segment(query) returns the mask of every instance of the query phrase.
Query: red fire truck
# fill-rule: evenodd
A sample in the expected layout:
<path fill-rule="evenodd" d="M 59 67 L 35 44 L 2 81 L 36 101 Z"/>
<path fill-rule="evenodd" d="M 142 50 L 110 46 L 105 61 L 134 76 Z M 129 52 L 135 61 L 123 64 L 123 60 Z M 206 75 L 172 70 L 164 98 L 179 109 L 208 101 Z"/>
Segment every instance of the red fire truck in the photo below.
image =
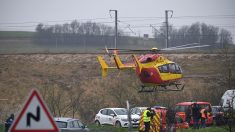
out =
<path fill-rule="evenodd" d="M 208 117 L 206 121 L 206 125 L 212 125 L 213 123 L 213 117 L 211 112 L 212 112 L 211 104 L 208 102 L 180 102 L 182 103 L 177 103 L 175 107 L 175 109 L 176 113 L 180 114 L 180 113 L 182 114 L 183 112 L 185 116 L 183 117 L 182 115 L 183 120 L 187 121 L 190 125 L 193 125 L 193 120 L 191 116 L 192 114 L 192 107 L 193 103 L 194 103 L 198 104 L 200 108 L 204 108 L 207 109 L 208 113 L 207 117 Z"/>
<path fill-rule="evenodd" d="M 156 106 L 152 107 L 152 109 L 155 113 L 155 114 L 151 120 L 150 129 L 151 132 L 165 132 L 170 131 L 171 128 L 174 131 L 176 131 L 176 129 L 180 128 L 184 129 L 189 127 L 188 123 L 187 122 L 183 122 L 182 117 L 182 115 L 174 115 L 172 116 L 173 120 L 175 118 L 173 125 L 169 126 L 171 125 L 167 124 L 167 119 L 168 109 L 165 107 L 159 106 Z M 139 130 L 141 132 L 143 132 L 145 129 L 143 118 L 143 112 L 140 119 Z"/>

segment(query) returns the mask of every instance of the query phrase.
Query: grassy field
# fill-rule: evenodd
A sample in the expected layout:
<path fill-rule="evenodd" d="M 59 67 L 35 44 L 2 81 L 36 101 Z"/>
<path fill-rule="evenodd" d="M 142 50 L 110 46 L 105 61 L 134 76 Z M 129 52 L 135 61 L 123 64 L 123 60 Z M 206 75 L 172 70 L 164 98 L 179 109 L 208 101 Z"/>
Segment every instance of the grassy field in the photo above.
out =
<path fill-rule="evenodd" d="M 215 126 L 210 126 L 212 127 L 208 127 L 203 129 L 196 129 L 196 130 L 191 128 L 187 129 L 181 129 L 183 130 L 178 129 L 177 132 L 229 132 L 229 130 L 227 126 L 219 126 L 221 127 Z M 105 126 L 99 127 L 92 125 L 87 127 L 93 132 L 129 132 L 129 129 L 127 128 L 118 128 L 111 126 Z M 135 132 L 139 131 L 138 130 L 138 128 L 133 128 L 132 130 Z M 232 129 L 233 132 L 235 130 L 235 126 L 233 126 Z"/>
<path fill-rule="evenodd" d="M 208 127 L 203 129 L 191 129 L 193 128 L 185 129 L 181 129 L 183 130 L 178 129 L 177 132 L 229 132 L 228 126 L 210 126 L 212 127 Z M 104 126 L 98 127 L 94 125 L 91 125 L 87 127 L 91 130 L 89 131 L 96 132 L 129 132 L 129 129 L 127 128 L 118 128 L 111 126 Z M 132 131 L 137 132 L 138 130 L 138 128 L 133 128 Z M 233 126 L 232 129 L 233 132 L 235 130 L 235 126 Z"/>
<path fill-rule="evenodd" d="M 190 129 L 177 130 L 177 132 L 229 132 L 229 130 L 228 126 L 218 126 L 220 127 L 216 126 L 210 126 L 212 127 L 208 127 L 203 129 L 196 129 L 188 128 Z M 232 127 L 232 132 L 235 131 L 235 126 Z"/>
<path fill-rule="evenodd" d="M 35 33 L 35 32 L 21 31 L 0 31 L 0 37 L 32 37 Z"/>
<path fill-rule="evenodd" d="M 140 88 L 139 79 L 130 71 L 111 71 L 107 78 L 101 78 L 100 66 L 97 60 L 96 54 L 35 54 L 5 55 L 0 55 L 0 97 L 9 100 L 0 103 L 0 121 L 4 121 L 8 114 L 17 112 L 22 106 L 25 99 L 32 88 L 36 88 L 41 91 L 45 100 L 55 116 L 62 115 L 70 117 L 73 113 L 65 111 L 68 109 L 64 106 L 69 106 L 75 103 L 69 102 L 76 99 L 77 104 L 72 106 L 79 106 L 75 115 L 80 118 L 88 124 L 92 122 L 98 110 L 105 107 L 126 107 L 126 100 L 130 100 L 136 106 L 149 106 L 160 105 L 174 108 L 175 103 L 183 101 L 198 100 L 209 101 L 213 105 L 217 105 L 227 87 L 226 83 L 227 71 L 226 58 L 219 54 L 204 54 L 198 53 L 196 54 L 164 54 L 167 58 L 179 64 L 183 69 L 185 78 L 184 79 L 185 89 L 181 92 L 177 92 L 141 94 L 136 91 Z M 0 54 L 23 53 L 46 53 L 52 52 L 61 53 L 64 51 L 74 50 L 70 52 L 78 50 L 84 50 L 83 48 L 75 47 L 55 47 L 46 48 L 33 45 L 29 39 L 10 39 L 5 40 L 0 38 Z M 119 129 L 112 127 L 102 127 L 98 128 L 94 126 L 87 126 L 93 131 L 128 131 L 128 128 Z M 231 64 L 232 78 L 231 85 L 235 85 L 234 77 L 235 66 L 234 55 L 231 55 Z M 228 131 L 223 127 L 218 128 L 213 127 L 205 129 L 201 129 L 198 131 Z M 111 67 L 115 65 L 108 56 L 103 57 Z M 132 60 L 131 55 L 120 55 L 123 60 Z M 0 132 L 4 129 L 0 125 Z M 183 131 L 193 131 L 191 129 Z"/>
<path fill-rule="evenodd" d="M 82 44 L 78 45 L 70 45 L 62 43 L 52 42 L 49 44 L 35 44 L 34 39 L 33 39 L 36 32 L 16 31 L 0 31 L 0 54 L 9 54 L 30 53 L 92 53 L 103 52 L 102 48 L 103 49 L 106 45 L 98 45 L 101 47 L 93 46 L 95 45 L 92 46 L 88 44 L 86 45 Z M 152 47 L 156 47 L 160 49 L 163 48 L 162 45 L 157 44 L 155 41 L 151 40 L 143 40 L 139 38 L 128 37 L 130 45 L 124 45 L 124 47 L 120 47 L 118 48 L 137 49 L 151 49 Z M 184 52 L 189 53 L 199 53 L 197 52 L 204 53 L 219 53 L 218 49 L 216 50 L 205 50 L 193 49 L 189 49 L 187 50 L 171 51 L 168 53 L 180 53 Z M 147 42 L 147 45 L 142 45 Z M 231 46 L 235 48 L 234 44 Z M 232 52 L 234 51 L 229 51 Z"/>
<path fill-rule="evenodd" d="M 102 126 L 98 127 L 94 125 L 89 125 L 88 128 L 89 128 L 91 132 L 129 132 L 129 129 L 127 128 L 118 128 L 111 126 Z M 227 126 L 221 126 L 219 127 L 215 126 L 211 126 L 213 127 L 209 127 L 202 129 L 196 129 L 196 130 L 191 128 L 187 129 L 177 130 L 177 132 L 229 132 L 229 130 Z M 3 124 L 0 124 L 0 132 L 4 132 L 4 128 Z M 137 132 L 138 130 L 138 128 L 133 128 L 132 131 Z M 233 132 L 235 130 L 235 126 L 233 126 L 232 129 Z"/>
<path fill-rule="evenodd" d="M 0 132 L 4 132 L 5 128 L 4 130 L 4 125 L 0 123 Z"/>

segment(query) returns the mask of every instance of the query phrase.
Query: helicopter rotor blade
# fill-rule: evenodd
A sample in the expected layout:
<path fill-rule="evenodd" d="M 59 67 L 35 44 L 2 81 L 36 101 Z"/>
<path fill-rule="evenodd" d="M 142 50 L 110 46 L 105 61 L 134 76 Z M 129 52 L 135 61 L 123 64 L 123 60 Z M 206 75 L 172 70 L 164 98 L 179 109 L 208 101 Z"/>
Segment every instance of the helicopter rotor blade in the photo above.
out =
<path fill-rule="evenodd" d="M 109 48 L 105 47 L 105 50 L 107 54 L 108 52 L 109 56 L 111 56 L 111 52 L 110 54 L 109 50 L 123 52 L 121 53 L 136 52 L 144 52 L 159 53 L 161 51 L 170 51 L 175 50 L 190 49 L 194 48 L 207 47 L 212 45 L 200 45 L 200 43 L 189 43 L 191 44 L 187 44 L 173 47 L 161 49 L 156 48 L 148 49 L 130 49 L 114 48 Z"/>
<path fill-rule="evenodd" d="M 158 48 L 146 49 L 124 49 L 110 48 L 105 48 L 105 50 L 109 50 L 123 52 L 158 52 L 162 50 L 156 49 Z"/>
<path fill-rule="evenodd" d="M 108 48 L 107 47 L 106 45 L 105 47 L 105 51 L 109 56 L 110 58 L 112 56 L 111 53 L 110 53 Z"/>
<path fill-rule="evenodd" d="M 108 55 L 109 53 L 107 46 L 105 46 L 105 50 Z"/>
<path fill-rule="evenodd" d="M 198 46 L 184 47 L 174 48 L 164 49 L 164 51 L 178 50 L 185 49 L 190 49 L 194 48 L 207 47 L 211 45 L 198 45 Z M 162 50 L 163 50 L 163 49 L 162 48 Z"/>
<path fill-rule="evenodd" d="M 107 48 L 107 50 L 112 50 L 125 51 L 150 51 L 147 49 L 148 50 L 142 49 L 123 49 L 111 48 Z"/>
<path fill-rule="evenodd" d="M 176 48 L 189 47 L 193 45 L 199 45 L 199 43 L 189 43 L 191 44 L 187 44 L 178 46 L 172 47 L 162 49 L 160 50 L 171 49 Z"/>

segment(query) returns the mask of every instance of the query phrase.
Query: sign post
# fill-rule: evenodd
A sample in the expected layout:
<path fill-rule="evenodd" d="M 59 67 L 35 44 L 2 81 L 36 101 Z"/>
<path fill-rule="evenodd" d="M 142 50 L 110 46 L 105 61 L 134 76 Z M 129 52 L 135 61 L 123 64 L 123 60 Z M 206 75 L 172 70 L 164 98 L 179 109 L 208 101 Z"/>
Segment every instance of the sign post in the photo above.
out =
<path fill-rule="evenodd" d="M 59 130 L 54 120 L 44 102 L 39 93 L 37 90 L 33 89 L 23 108 L 18 115 L 15 120 L 10 129 L 10 132 L 59 132 Z"/>

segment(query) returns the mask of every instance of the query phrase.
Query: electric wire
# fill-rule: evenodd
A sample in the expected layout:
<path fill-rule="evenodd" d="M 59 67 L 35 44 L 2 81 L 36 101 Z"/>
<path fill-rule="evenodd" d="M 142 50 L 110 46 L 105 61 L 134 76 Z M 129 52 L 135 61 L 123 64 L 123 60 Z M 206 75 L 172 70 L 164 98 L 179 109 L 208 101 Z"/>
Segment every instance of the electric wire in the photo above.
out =
<path fill-rule="evenodd" d="M 94 23 L 103 24 L 110 24 L 115 22 L 109 17 L 102 17 L 104 18 L 100 18 L 80 19 L 71 19 L 57 20 L 37 21 L 16 22 L 0 22 L 0 29 L 9 28 L 36 28 L 36 26 L 40 23 L 44 24 L 45 23 L 46 23 L 45 26 L 54 26 L 57 24 L 46 24 L 49 23 L 70 22 L 75 21 L 80 22 L 89 21 Z M 134 29 L 143 28 L 147 28 L 151 29 L 150 24 L 158 28 L 163 28 L 165 27 L 164 22 L 157 23 L 151 24 L 152 22 L 150 21 L 157 21 L 155 20 L 162 21 L 162 19 L 165 19 L 165 17 L 160 17 L 154 16 L 152 17 L 118 17 L 123 21 L 118 21 L 118 22 L 123 24 L 126 26 L 120 26 L 119 28 L 127 30 L 128 29 L 129 30 L 133 33 L 135 33 Z M 210 20 L 216 19 L 220 19 L 222 18 L 227 20 L 228 19 L 234 19 L 235 17 L 235 15 L 225 15 L 221 14 L 223 15 L 211 15 L 191 16 L 175 16 L 170 19 L 177 19 L 177 20 L 196 19 L 212 19 Z M 221 23 L 217 25 L 211 25 L 220 28 L 228 28 L 233 30 L 235 26 L 235 24 L 231 24 L 227 25 Z M 136 24 L 130 24 L 133 22 L 145 22 L 145 21 L 149 23 L 147 24 L 138 25 Z M 172 27 L 178 28 L 184 26 L 189 26 L 187 25 L 173 25 Z M 102 21 L 104 20 L 110 20 L 108 21 Z M 163 25 L 158 25 L 161 24 Z"/>

